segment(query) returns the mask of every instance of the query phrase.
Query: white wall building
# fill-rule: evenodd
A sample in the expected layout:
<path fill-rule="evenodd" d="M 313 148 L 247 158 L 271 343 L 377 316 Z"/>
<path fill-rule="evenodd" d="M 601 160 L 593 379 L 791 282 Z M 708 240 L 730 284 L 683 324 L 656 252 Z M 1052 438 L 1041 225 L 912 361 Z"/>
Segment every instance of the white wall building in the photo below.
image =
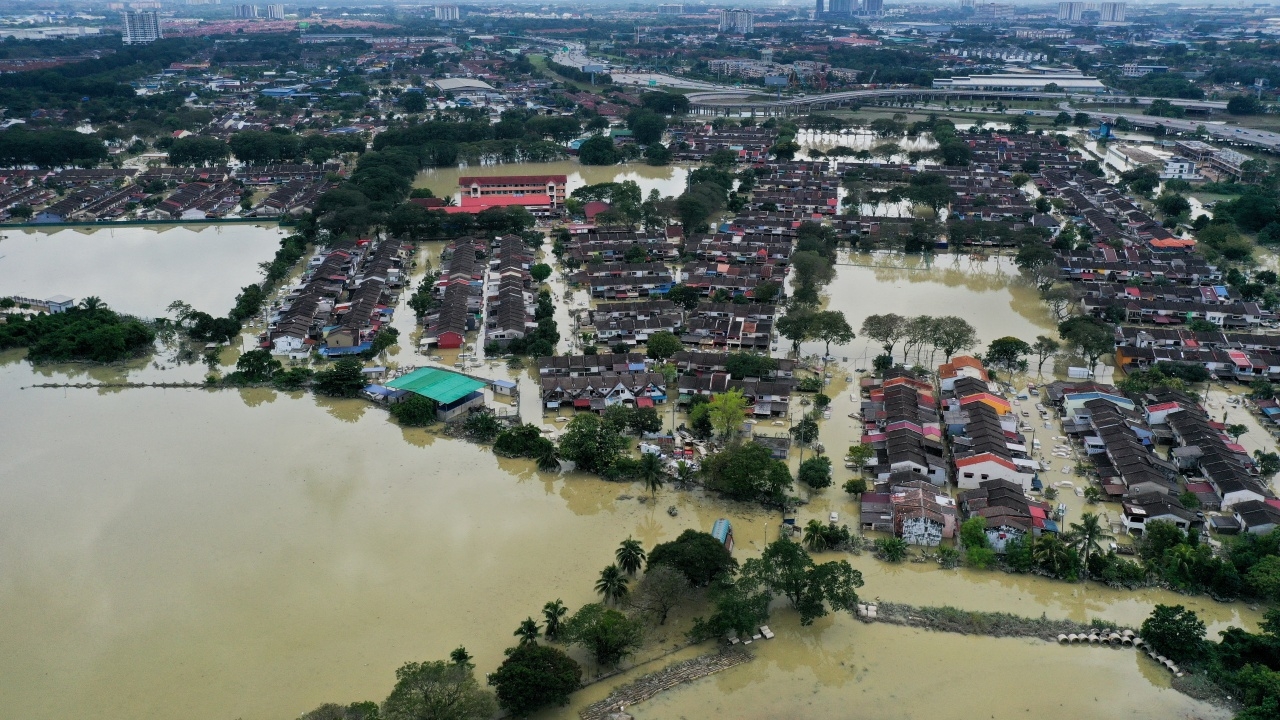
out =
<path fill-rule="evenodd" d="M 745 34 L 752 33 L 754 29 L 754 13 L 749 10 L 736 10 L 722 10 L 720 14 L 719 32 L 724 32 Z"/>
<path fill-rule="evenodd" d="M 163 38 L 162 32 L 158 15 L 155 11 L 144 11 L 132 12 L 124 13 L 125 24 L 123 40 L 124 44 L 147 44 Z"/>

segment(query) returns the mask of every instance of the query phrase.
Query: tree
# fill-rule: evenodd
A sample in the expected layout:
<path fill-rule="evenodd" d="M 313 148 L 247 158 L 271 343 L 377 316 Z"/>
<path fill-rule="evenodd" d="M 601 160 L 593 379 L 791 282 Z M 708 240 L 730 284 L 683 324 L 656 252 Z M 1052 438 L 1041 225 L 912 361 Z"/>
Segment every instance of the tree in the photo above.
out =
<path fill-rule="evenodd" d="M 645 109 L 638 109 L 629 114 L 627 121 L 629 129 L 631 129 L 636 142 L 642 145 L 646 145 L 659 142 L 666 129 L 666 120 L 662 115 Z"/>
<path fill-rule="evenodd" d="M 876 556 L 882 560 L 892 563 L 898 563 L 905 559 L 908 553 L 908 547 L 905 541 L 900 538 L 894 537 L 878 538 L 873 545 Z"/>
<path fill-rule="evenodd" d="M 799 481 L 814 489 L 822 489 L 828 487 L 832 484 L 832 465 L 830 459 L 824 456 L 816 456 L 803 461 L 799 468 L 797 477 Z"/>
<path fill-rule="evenodd" d="M 1170 606 L 1158 604 L 1142 625 L 1140 635 L 1147 644 L 1161 654 L 1177 662 L 1193 661 L 1203 657 L 1206 627 L 1193 611 L 1187 609 L 1181 605 Z"/>
<path fill-rule="evenodd" d="M 595 586 L 595 591 L 608 603 L 616 603 L 626 597 L 629 591 L 628 580 L 621 569 L 615 563 L 603 569 Z"/>
<path fill-rule="evenodd" d="M 746 417 L 747 401 L 741 389 L 733 388 L 714 396 L 708 405 L 712 427 L 725 439 L 735 439 Z"/>
<path fill-rule="evenodd" d="M 597 603 L 582 606 L 565 624 L 562 633 L 567 642 L 581 646 L 588 651 L 600 666 L 612 667 L 639 648 L 643 640 L 644 629 L 642 624 L 618 611 Z"/>
<path fill-rule="evenodd" d="M 1089 125 L 1091 121 L 1091 118 L 1089 114 L 1084 112 L 1077 112 L 1073 119 L 1074 124 L 1079 127 L 1085 127 Z"/>
<path fill-rule="evenodd" d="M 768 502 L 776 505 L 782 502 L 785 492 L 792 487 L 792 478 L 785 462 L 773 458 L 768 448 L 753 442 L 729 446 L 704 461 L 703 470 L 707 477 L 706 487 L 724 494 L 735 500 Z"/>
<path fill-rule="evenodd" d="M 1092 317 L 1078 316 L 1067 319 L 1059 324 L 1059 333 L 1062 339 L 1084 356 L 1091 370 L 1095 367 L 1101 356 L 1113 350 L 1115 342 L 1114 329 L 1107 323 Z"/>
<path fill-rule="evenodd" d="M 578 151 L 579 162 L 583 165 L 612 165 L 617 163 L 620 157 L 614 146 L 613 139 L 603 135 L 596 135 L 583 142 Z"/>
<path fill-rule="evenodd" d="M 422 113 L 426 108 L 426 100 L 423 92 L 415 90 L 415 91 L 402 92 L 398 100 L 402 110 L 406 113 Z"/>
<path fill-rule="evenodd" d="M 578 469 L 588 472 L 599 474 L 614 464 L 626 445 L 626 440 L 616 431 L 605 425 L 599 417 L 591 413 L 579 413 L 570 420 L 560 441 L 559 452 L 562 457 L 575 463 Z"/>
<path fill-rule="evenodd" d="M 1014 337 L 1006 336 L 992 341 L 989 346 L 985 358 L 988 364 L 1002 367 L 1010 372 L 1021 370 L 1025 371 L 1027 364 L 1023 358 L 1031 352 L 1032 348 L 1026 342 Z"/>
<path fill-rule="evenodd" d="M 1190 202 L 1180 194 L 1166 192 L 1157 197 L 1154 202 L 1157 208 L 1168 217 L 1176 218 L 1190 212 L 1191 208 Z"/>
<path fill-rule="evenodd" d="M 849 447 L 845 457 L 846 461 L 852 464 L 861 473 L 867 464 L 876 454 L 874 449 L 870 446 L 862 444 L 857 444 Z"/>
<path fill-rule="evenodd" d="M 647 356 L 659 362 L 664 362 L 683 348 L 683 342 L 674 334 L 667 331 L 659 331 L 649 336 L 646 345 Z"/>
<path fill-rule="evenodd" d="M 530 269 L 530 276 L 538 283 L 544 282 L 551 274 L 552 270 L 550 266 L 544 263 L 536 263 Z"/>
<path fill-rule="evenodd" d="M 214 164 L 225 161 L 231 152 L 228 145 L 222 141 L 212 137 L 190 136 L 174 140 L 168 151 L 170 164 L 181 166 L 202 166 Z"/>
<path fill-rule="evenodd" d="M 696 308 L 700 300 L 700 294 L 696 289 L 686 285 L 678 284 L 673 286 L 667 293 L 666 298 L 685 310 L 692 310 Z"/>
<path fill-rule="evenodd" d="M 1056 340 L 1047 336 L 1039 335 L 1032 347 L 1033 352 L 1037 355 L 1037 367 L 1038 373 L 1042 373 L 1045 362 L 1060 350 L 1060 343 Z"/>
<path fill-rule="evenodd" d="M 437 405 L 435 401 L 415 393 L 410 393 L 404 400 L 390 406 L 390 413 L 400 425 L 407 427 L 424 427 L 436 422 Z"/>
<path fill-rule="evenodd" d="M 1280 601 L 1280 556 L 1274 555 L 1265 555 L 1244 575 L 1248 584 L 1258 596 L 1274 602 Z"/>
<path fill-rule="evenodd" d="M 781 318 L 776 323 L 777 330 L 782 336 L 792 341 L 793 352 L 799 354 L 801 342 L 815 337 L 815 332 L 814 311 L 802 308 L 792 308 Z"/>
<path fill-rule="evenodd" d="M 816 564 L 803 547 L 784 537 L 767 545 L 760 558 L 748 559 L 743 567 L 743 576 L 774 593 L 785 596 L 799 613 L 802 626 L 812 624 L 813 620 L 828 614 L 828 609 L 852 611 L 858 600 L 856 590 L 863 586 L 862 574 L 843 560 Z"/>
<path fill-rule="evenodd" d="M 845 318 L 844 313 L 840 311 L 822 311 L 815 314 L 814 321 L 816 337 L 825 343 L 825 355 L 830 357 L 830 346 L 833 341 L 842 346 L 855 339 L 855 334 Z"/>
<path fill-rule="evenodd" d="M 267 350 L 257 349 L 243 353 L 238 360 L 236 366 L 238 373 L 242 374 L 248 382 L 265 382 L 270 381 L 274 374 L 282 368 L 281 363 L 273 358 Z"/>
<path fill-rule="evenodd" d="M 1237 115 L 1244 115 L 1259 114 L 1265 110 L 1257 98 L 1252 95 L 1236 95 L 1229 99 L 1227 105 L 1227 110 L 1230 114 Z"/>
<path fill-rule="evenodd" d="M 320 394 L 338 397 L 356 397 L 360 391 L 367 384 L 362 372 L 363 366 L 360 361 L 350 358 L 345 358 L 337 361 L 330 368 L 316 372 L 314 386 Z"/>
<path fill-rule="evenodd" d="M 568 610 L 560 599 L 546 602 L 542 610 L 545 623 L 544 635 L 548 641 L 554 641 L 558 640 L 563 626 L 564 619 L 568 612 Z"/>
<path fill-rule="evenodd" d="M 489 678 L 489 684 L 495 687 L 498 704 L 512 716 L 523 717 L 546 707 L 567 705 L 572 692 L 581 686 L 581 666 L 560 649 L 536 644 L 522 644 L 510 650 L 502 664 Z"/>
<path fill-rule="evenodd" d="M 806 250 L 794 253 L 792 257 L 792 267 L 796 289 L 794 298 L 807 304 L 814 305 L 818 303 L 818 290 L 835 279 L 835 270 L 830 260 L 815 252 Z"/>
<path fill-rule="evenodd" d="M 643 565 L 646 558 L 646 554 L 640 542 L 629 537 L 620 544 L 614 555 L 618 566 L 633 578 Z"/>
<path fill-rule="evenodd" d="M 1243 424 L 1230 424 L 1226 426 L 1225 430 L 1228 436 L 1232 437 L 1232 438 L 1237 444 L 1241 435 L 1248 433 L 1248 426 Z"/>
<path fill-rule="evenodd" d="M 537 640 L 541 635 L 541 629 L 536 621 L 531 617 L 527 617 L 512 635 L 519 638 L 519 645 L 536 644 Z"/>
<path fill-rule="evenodd" d="M 986 533 L 986 519 L 981 516 L 973 516 L 961 524 L 960 539 L 961 545 L 967 550 L 989 548 L 989 539 Z"/>
<path fill-rule="evenodd" d="M 864 478 L 858 477 L 846 481 L 843 485 L 844 491 L 852 495 L 860 495 L 867 492 L 868 487 L 867 482 Z"/>
<path fill-rule="evenodd" d="M 638 471 L 639 479 L 644 483 L 647 490 L 651 493 L 651 497 L 656 500 L 656 493 L 665 485 L 666 472 L 658 455 L 651 453 L 644 453 L 640 459 Z"/>
<path fill-rule="evenodd" d="M 826 527 L 820 520 L 814 519 L 808 522 L 804 529 L 803 540 L 804 546 L 809 550 L 815 552 L 820 552 L 827 549 Z"/>
<path fill-rule="evenodd" d="M 790 433 L 798 445 L 802 448 L 807 447 L 817 440 L 819 436 L 820 428 L 815 418 L 812 414 L 807 414 L 790 429 Z"/>
<path fill-rule="evenodd" d="M 481 689 L 475 678 L 470 664 L 436 662 L 406 663 L 396 671 L 397 683 L 382 705 L 380 718 L 384 720 L 488 720 L 497 710 L 497 704 L 493 695 Z"/>
<path fill-rule="evenodd" d="M 663 625 L 671 610 L 691 594 L 691 589 L 688 579 L 679 570 L 667 565 L 659 565 L 644 574 L 631 598 L 631 606 L 652 618 L 656 618 L 659 625 Z"/>
<path fill-rule="evenodd" d="M 933 337 L 931 341 L 934 345 L 943 351 L 948 362 L 955 352 L 972 348 L 977 342 L 976 330 L 964 319 L 956 316 L 945 316 L 936 319 L 933 324 Z"/>
<path fill-rule="evenodd" d="M 1061 111 L 1055 116 L 1054 125 L 1061 126 L 1065 126 L 1070 124 L 1072 120 L 1071 114 L 1065 111 Z"/>
<path fill-rule="evenodd" d="M 1089 560 L 1094 553 L 1103 553 L 1099 542 L 1113 538 L 1104 531 L 1097 514 L 1087 512 L 1082 514 L 1080 523 L 1070 523 L 1070 530 L 1071 542 L 1080 554 L 1084 578 L 1088 579 L 1089 567 Z"/>
<path fill-rule="evenodd" d="M 773 358 L 749 352 L 735 352 L 728 355 L 725 362 L 726 370 L 734 379 L 742 380 L 748 378 L 764 378 L 769 377 L 776 371 L 777 363 Z"/>
<path fill-rule="evenodd" d="M 648 554 L 646 572 L 653 572 L 657 566 L 669 566 L 681 572 L 693 587 L 705 587 L 718 579 L 730 577 L 737 571 L 738 563 L 723 544 L 710 534 L 690 529 L 685 531 L 673 541 L 656 545 Z"/>
<path fill-rule="evenodd" d="M 889 314 L 871 315 L 864 319 L 860 329 L 861 335 L 880 342 L 886 354 L 892 355 L 894 346 L 906 335 L 906 318 L 896 314 L 890 313 Z"/>

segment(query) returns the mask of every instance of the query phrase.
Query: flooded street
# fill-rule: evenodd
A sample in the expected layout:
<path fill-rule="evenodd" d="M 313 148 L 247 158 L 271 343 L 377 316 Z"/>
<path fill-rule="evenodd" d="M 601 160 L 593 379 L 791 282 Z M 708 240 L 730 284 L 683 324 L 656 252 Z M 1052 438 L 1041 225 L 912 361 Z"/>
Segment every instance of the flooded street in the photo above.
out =
<path fill-rule="evenodd" d="M 177 716 L 198 720 L 287 720 L 322 703 L 384 698 L 403 662 L 444 658 L 461 643 L 473 654 L 480 675 L 498 666 L 520 620 L 559 597 L 572 609 L 596 599 L 591 587 L 620 540 L 632 535 L 649 547 L 725 517 L 733 522 L 740 561 L 778 536 L 779 514 L 693 492 L 662 491 L 654 504 L 639 485 L 538 472 L 530 462 L 497 458 L 485 448 L 392 423 L 385 410 L 369 403 L 270 390 L 22 390 L 39 381 L 200 379 L 205 367 L 141 361 L 118 367 L 30 367 L 16 351 L 0 355 L 0 436 L 5 458 L 0 509 L 0 696 L 35 720 L 89 717 L 111 720 Z M 1226 718 L 1226 714 L 1168 689 L 1170 676 L 1133 650 L 1057 646 L 1038 641 L 979 638 L 860 623 L 843 613 L 806 627 L 780 602 L 771 623 L 778 638 L 754 646 L 756 660 L 628 708 L 639 718 L 713 717 L 950 718 L 979 701 L 992 717 Z M 844 310 L 855 330 L 869 313 L 961 315 L 978 330 L 980 347 L 1005 334 L 1031 340 L 1054 325 L 1009 259 L 943 255 L 930 260 L 878 254 L 852 256 L 828 289 L 828 307 Z M 1255 630 L 1261 615 L 1245 606 L 1157 591 L 1126 592 L 991 571 L 942 570 L 932 563 L 890 565 L 867 556 L 844 556 L 865 575 L 863 598 L 1138 625 L 1156 603 L 1183 604 L 1198 611 L 1213 633 L 1232 624 Z M 188 279 L 212 266 L 207 254 L 177 255 L 142 242 L 154 236 L 214 249 L 217 240 L 254 227 L 140 232 L 133 276 L 152 280 L 98 293 L 115 307 L 145 314 L 200 291 L 222 312 L 276 246 L 275 228 L 246 245 L 199 288 Z M 842 376 L 880 350 L 860 339 L 832 353 L 850 360 L 832 379 L 833 419 L 824 422 L 821 440 L 836 457 L 858 432 L 846 415 L 857 407 Z M 634 676 L 712 649 L 704 643 L 578 691 L 570 706 L 538 716 L 565 720 Z M 801 523 L 834 510 L 852 525 L 858 507 L 839 487 L 850 473 L 837 464 L 836 482 L 799 511 Z M 652 660 L 678 645 L 700 607 L 684 607 L 656 629 L 636 663 Z M 485 377 L 520 378 L 522 417 L 562 428 L 540 412 L 534 372 L 494 364 L 473 371 Z M 402 339 L 381 359 L 392 365 L 423 365 L 405 292 L 393 322 Z M 629 166 L 622 173 L 672 195 L 682 188 L 685 169 Z M 617 171 L 564 164 L 561 170 L 520 167 L 521 172 L 564 172 L 581 183 L 609 181 Z M 59 267 L 62 250 L 44 238 L 23 262 L 34 268 Z M 100 274 L 84 270 L 44 293 L 89 294 Z M 564 351 L 572 334 L 562 286 L 552 277 Z M 412 282 L 438 263 L 440 243 L 420 250 Z M 439 171 L 429 181 L 445 189 L 458 175 Z M 0 243 L 0 254 L 12 258 L 15 235 Z M 822 343 L 807 343 L 804 354 L 821 354 Z M 458 351 L 447 351 L 440 362 L 451 367 Z M 75 235 L 101 243 L 110 235 Z"/>
<path fill-rule="evenodd" d="M 41 230 L 7 228 L 0 242 L 0 292 L 41 299 L 62 293 L 79 299 L 96 295 L 117 311 L 144 317 L 160 317 L 170 303 L 181 298 L 197 309 L 216 315 L 225 314 L 242 286 L 262 279 L 257 264 L 271 260 L 284 233 L 276 225 L 230 224 L 202 226 L 125 226 L 106 229 L 76 228 Z"/>

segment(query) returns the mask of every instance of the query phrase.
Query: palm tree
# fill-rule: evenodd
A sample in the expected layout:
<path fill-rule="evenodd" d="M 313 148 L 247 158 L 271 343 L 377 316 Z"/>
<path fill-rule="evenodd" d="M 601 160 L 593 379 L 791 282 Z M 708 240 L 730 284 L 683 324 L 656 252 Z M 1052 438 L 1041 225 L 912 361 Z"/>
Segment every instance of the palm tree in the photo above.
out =
<path fill-rule="evenodd" d="M 616 602 L 626 597 L 629 591 L 628 586 L 628 580 L 617 564 L 605 567 L 600 574 L 600 578 L 595 587 L 596 592 L 602 596 L 606 602 Z"/>
<path fill-rule="evenodd" d="M 644 453 L 641 458 L 638 472 L 640 479 L 644 482 L 646 489 L 651 492 L 652 497 L 656 500 L 656 493 L 665 483 L 665 471 L 662 465 L 661 459 L 658 455 L 650 453 Z"/>
<path fill-rule="evenodd" d="M 692 466 L 684 460 L 681 460 L 676 462 L 676 479 L 682 484 L 686 484 L 692 481 L 694 474 Z"/>
<path fill-rule="evenodd" d="M 1039 566 L 1056 577 L 1063 577 L 1067 575 L 1072 563 L 1076 558 L 1072 548 L 1057 537 L 1052 535 L 1045 535 L 1038 539 L 1033 549 L 1033 557 Z"/>
<path fill-rule="evenodd" d="M 629 537 L 620 544 L 615 554 L 618 566 L 629 575 L 634 577 L 641 567 L 646 557 L 646 553 L 640 542 Z"/>
<path fill-rule="evenodd" d="M 546 622 L 544 636 L 549 640 L 553 641 L 557 639 L 565 616 L 567 615 L 567 608 L 559 598 L 554 601 L 550 601 L 545 604 L 542 611 Z"/>
<path fill-rule="evenodd" d="M 536 458 L 537 468 L 542 471 L 553 472 L 557 472 L 561 469 L 560 462 L 560 456 L 557 446 L 552 442 L 548 441 L 543 447 L 543 449 Z"/>
<path fill-rule="evenodd" d="M 1071 523 L 1070 528 L 1074 545 L 1081 556 L 1084 569 L 1082 577 L 1087 580 L 1088 574 L 1089 559 L 1094 552 L 1102 553 L 1100 541 L 1113 539 L 1103 529 L 1096 514 L 1087 512 L 1082 514 L 1080 523 Z"/>
<path fill-rule="evenodd" d="M 535 644 L 540 634 L 540 628 L 537 622 L 532 619 L 532 617 L 527 617 L 520 625 L 513 635 L 520 638 L 519 645 Z"/>
<path fill-rule="evenodd" d="M 82 300 L 79 304 L 81 308 L 90 311 L 100 309 L 107 309 L 106 303 L 96 296 L 88 296 Z"/>
<path fill-rule="evenodd" d="M 816 552 L 820 552 L 827 549 L 827 541 L 825 535 L 825 528 L 819 520 L 815 519 L 809 521 L 804 530 L 803 541 L 804 545 L 811 551 Z"/>

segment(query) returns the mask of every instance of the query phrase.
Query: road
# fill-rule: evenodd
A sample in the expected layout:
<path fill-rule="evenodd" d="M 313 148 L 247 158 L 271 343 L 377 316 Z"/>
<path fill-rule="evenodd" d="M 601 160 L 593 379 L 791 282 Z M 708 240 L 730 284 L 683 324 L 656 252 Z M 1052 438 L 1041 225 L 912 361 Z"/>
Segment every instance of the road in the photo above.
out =
<path fill-rule="evenodd" d="M 1055 117 L 1061 110 L 1074 114 L 1078 112 L 1086 112 L 1094 119 L 1113 121 L 1118 118 L 1123 117 L 1131 123 L 1145 127 L 1161 125 L 1168 129 L 1183 132 L 1194 132 L 1201 126 L 1212 138 L 1225 142 L 1247 145 L 1273 151 L 1280 150 L 1280 133 L 1202 121 L 1148 116 L 1143 114 L 1117 113 L 1096 110 L 1086 111 L 1077 110 L 1067 103 L 1062 103 L 1059 111 L 1033 110 L 1024 113 L 1044 117 Z"/>

